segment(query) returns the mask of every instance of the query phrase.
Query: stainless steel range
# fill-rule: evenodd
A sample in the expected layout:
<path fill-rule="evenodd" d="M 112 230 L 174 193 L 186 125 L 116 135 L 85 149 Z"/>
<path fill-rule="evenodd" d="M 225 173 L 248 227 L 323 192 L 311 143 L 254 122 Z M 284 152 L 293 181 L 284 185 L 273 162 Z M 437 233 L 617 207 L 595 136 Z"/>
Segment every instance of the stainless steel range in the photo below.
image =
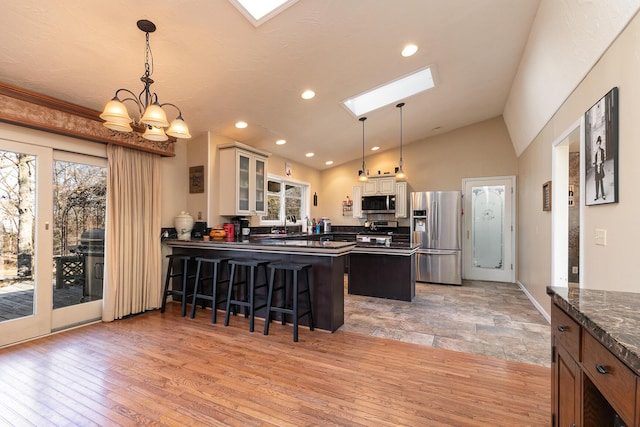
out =
<path fill-rule="evenodd" d="M 365 221 L 365 230 L 359 233 L 356 237 L 356 242 L 361 243 L 371 243 L 390 246 L 389 245 L 392 241 L 393 232 L 397 230 L 398 225 L 398 221 L 388 221 L 378 220 L 374 221 Z"/>

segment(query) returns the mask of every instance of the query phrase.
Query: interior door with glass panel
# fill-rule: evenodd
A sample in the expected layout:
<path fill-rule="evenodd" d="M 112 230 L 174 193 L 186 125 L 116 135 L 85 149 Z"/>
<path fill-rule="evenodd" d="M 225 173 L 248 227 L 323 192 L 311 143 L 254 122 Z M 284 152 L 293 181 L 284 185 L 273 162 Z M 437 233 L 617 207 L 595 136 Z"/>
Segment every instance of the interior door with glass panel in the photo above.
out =
<path fill-rule="evenodd" d="M 53 292 L 52 330 L 55 330 L 101 318 L 102 310 L 106 202 L 106 159 L 57 151 L 54 154 L 53 168 L 53 272 L 51 277 Z"/>
<path fill-rule="evenodd" d="M 497 177 L 493 178 L 464 179 L 464 214 L 463 273 L 464 279 L 506 282 L 515 282 L 514 249 L 515 210 L 514 203 L 515 177 Z"/>
<path fill-rule="evenodd" d="M 28 339 L 49 333 L 51 328 L 52 287 L 51 289 L 52 232 L 51 228 L 52 220 L 51 208 L 52 204 L 51 177 L 52 149 L 15 142 L 0 137 L 0 346 Z"/>

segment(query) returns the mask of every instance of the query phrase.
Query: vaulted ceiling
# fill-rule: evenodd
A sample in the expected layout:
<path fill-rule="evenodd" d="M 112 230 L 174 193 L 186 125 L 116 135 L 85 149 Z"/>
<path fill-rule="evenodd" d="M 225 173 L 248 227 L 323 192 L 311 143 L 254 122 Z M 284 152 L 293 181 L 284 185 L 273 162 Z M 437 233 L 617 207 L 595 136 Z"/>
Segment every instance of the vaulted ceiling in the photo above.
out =
<path fill-rule="evenodd" d="M 143 87 L 139 80 L 144 71 L 144 34 L 135 26 L 138 18 L 154 21 L 158 30 L 150 35 L 155 67 L 153 87 L 161 101 L 179 105 L 194 137 L 210 131 L 319 169 L 327 168 L 324 161 L 333 160 L 335 165 L 357 159 L 362 153 L 362 123 L 340 104 L 345 99 L 429 65 L 435 69 L 435 88 L 404 100 L 402 141 L 406 144 L 502 114 L 538 7 L 540 0 L 301 0 L 256 28 L 228 0 L 112 0 L 108 2 L 24 0 L 4 3 L 0 19 L 0 80 L 100 111 L 118 88 L 126 87 L 138 93 Z M 367 148 L 377 145 L 383 150 L 398 149 L 400 128 L 399 112 L 394 103 L 367 114 L 365 141 Z M 399 53 L 406 43 L 418 44 L 418 53 L 404 59 Z M 299 96 L 308 87 L 316 91 L 316 98 L 306 101 Z M 250 126 L 242 130 L 233 127 L 237 120 L 245 120 Z M 276 139 L 286 139 L 287 145 L 275 146 Z M 311 159 L 304 156 L 306 152 L 316 153 Z"/>

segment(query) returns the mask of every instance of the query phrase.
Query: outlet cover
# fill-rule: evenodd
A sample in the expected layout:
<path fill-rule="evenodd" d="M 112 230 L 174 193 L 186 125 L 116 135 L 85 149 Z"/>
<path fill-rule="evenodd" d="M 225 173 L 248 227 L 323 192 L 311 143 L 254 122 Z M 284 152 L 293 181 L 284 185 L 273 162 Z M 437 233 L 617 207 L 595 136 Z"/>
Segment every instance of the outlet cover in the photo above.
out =
<path fill-rule="evenodd" d="M 578 274 L 579 271 L 578 266 L 572 266 L 572 274 Z"/>

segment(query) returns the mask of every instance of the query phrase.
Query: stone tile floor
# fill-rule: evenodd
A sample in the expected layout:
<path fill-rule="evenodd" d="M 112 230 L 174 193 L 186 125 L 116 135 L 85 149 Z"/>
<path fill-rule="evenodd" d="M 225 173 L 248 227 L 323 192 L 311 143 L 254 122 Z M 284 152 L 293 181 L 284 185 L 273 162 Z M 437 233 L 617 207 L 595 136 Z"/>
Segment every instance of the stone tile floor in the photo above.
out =
<path fill-rule="evenodd" d="M 413 303 L 345 294 L 345 323 L 340 330 L 409 342 L 445 349 L 489 356 L 502 359 L 550 367 L 551 362 L 550 345 L 550 325 L 536 309 L 516 284 L 475 281 L 465 281 L 462 286 L 457 286 L 416 283 L 416 296 Z"/>

